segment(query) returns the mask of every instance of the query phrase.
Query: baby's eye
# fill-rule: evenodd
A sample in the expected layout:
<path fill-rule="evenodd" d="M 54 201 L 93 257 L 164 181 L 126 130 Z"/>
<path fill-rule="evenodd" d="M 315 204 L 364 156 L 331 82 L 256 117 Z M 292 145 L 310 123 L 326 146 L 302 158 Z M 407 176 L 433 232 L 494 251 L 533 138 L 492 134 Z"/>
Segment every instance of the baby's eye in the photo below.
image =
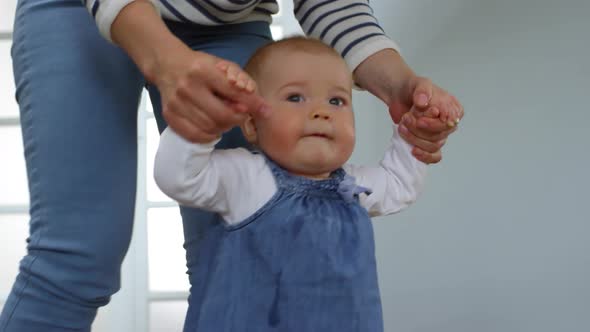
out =
<path fill-rule="evenodd" d="M 332 105 L 339 106 L 343 106 L 345 103 L 344 99 L 338 97 L 334 97 L 329 100 L 329 103 Z"/>
<path fill-rule="evenodd" d="M 287 97 L 287 101 L 295 103 L 298 103 L 303 101 L 303 96 L 299 94 L 292 94 Z"/>

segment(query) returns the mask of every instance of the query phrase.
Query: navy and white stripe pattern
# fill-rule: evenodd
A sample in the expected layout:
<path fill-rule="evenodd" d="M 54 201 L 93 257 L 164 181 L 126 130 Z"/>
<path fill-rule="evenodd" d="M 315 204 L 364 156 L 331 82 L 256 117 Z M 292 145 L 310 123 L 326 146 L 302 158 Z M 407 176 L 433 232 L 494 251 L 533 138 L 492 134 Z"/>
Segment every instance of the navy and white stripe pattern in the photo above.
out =
<path fill-rule="evenodd" d="M 390 48 L 397 49 L 397 45 L 386 37 L 374 16 L 368 0 L 293 0 L 295 16 L 308 36 L 314 37 L 322 40 L 333 47 L 342 54 L 350 66 L 354 68 L 367 57 L 381 49 Z M 271 15 L 278 13 L 279 8 L 276 0 L 149 0 L 157 7 L 164 18 L 189 23 L 205 25 L 218 25 L 258 21 L 272 21 Z M 110 27 L 114 19 L 122 8 L 134 0 L 81 0 L 95 19 L 102 34 L 110 40 Z"/>
<path fill-rule="evenodd" d="M 99 7 L 100 5 L 100 1 L 98 0 L 93 1 L 91 0 L 90 1 L 86 0 L 82 0 L 82 3 L 87 7 L 89 11 L 95 19 Z"/>
<path fill-rule="evenodd" d="M 231 23 L 236 23 L 254 21 L 271 21 L 271 15 L 278 13 L 278 5 L 276 0 L 150 0 L 159 10 L 164 18 L 189 23 L 195 23 L 203 25 L 221 25 Z M 100 16 L 103 11 L 110 13 L 105 13 L 111 23 L 122 8 L 134 0 L 81 0 L 100 26 L 101 22 Z"/>
<path fill-rule="evenodd" d="M 270 15 L 278 13 L 278 3 L 274 0 L 174 0 L 157 0 L 157 6 L 161 12 L 163 17 L 175 20 L 206 25 L 221 25 L 231 23 L 254 21 L 271 21 Z"/>
<path fill-rule="evenodd" d="M 353 69 L 368 56 L 380 49 L 389 48 L 397 49 L 397 45 L 387 38 L 383 30 L 374 15 L 368 0 L 294 0 L 294 6 L 295 15 L 307 35 L 320 39 L 333 47 L 342 54 Z"/>

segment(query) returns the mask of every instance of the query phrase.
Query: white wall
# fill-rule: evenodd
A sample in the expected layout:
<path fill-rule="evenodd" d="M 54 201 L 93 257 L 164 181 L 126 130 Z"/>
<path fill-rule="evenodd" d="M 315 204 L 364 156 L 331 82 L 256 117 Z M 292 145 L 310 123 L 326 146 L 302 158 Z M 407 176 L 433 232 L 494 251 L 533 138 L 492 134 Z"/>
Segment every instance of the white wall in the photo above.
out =
<path fill-rule="evenodd" d="M 388 32 L 398 40 L 413 67 L 456 94 L 465 105 L 466 115 L 460 130 L 448 142 L 442 163 L 432 168 L 429 184 L 421 200 L 409 210 L 399 215 L 375 221 L 380 275 L 387 331 L 518 332 L 590 331 L 590 213 L 588 209 L 590 112 L 588 98 L 590 90 L 590 17 L 590 1 L 504 0 L 467 2 L 449 1 L 417 1 L 414 6 L 407 5 L 408 16 L 396 12 L 395 3 L 373 1 L 378 16 Z M 356 109 L 360 135 L 354 161 L 374 161 L 385 147 L 390 134 L 387 111 L 372 98 L 359 96 Z"/>

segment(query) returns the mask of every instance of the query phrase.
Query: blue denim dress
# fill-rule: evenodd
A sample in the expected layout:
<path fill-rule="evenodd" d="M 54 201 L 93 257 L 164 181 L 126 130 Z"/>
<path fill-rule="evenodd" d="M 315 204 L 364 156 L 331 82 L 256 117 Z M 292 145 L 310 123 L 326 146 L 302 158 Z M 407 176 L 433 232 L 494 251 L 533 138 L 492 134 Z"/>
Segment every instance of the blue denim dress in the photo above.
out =
<path fill-rule="evenodd" d="M 191 298 L 192 312 L 195 331 L 236 332 L 292 331 L 297 332 L 383 332 L 381 304 L 378 286 L 372 224 L 367 212 L 358 202 L 358 194 L 366 190 L 355 185 L 353 179 L 341 169 L 334 172 L 330 179 L 318 181 L 292 175 L 268 159 L 268 164 L 276 180 L 278 191 L 260 210 L 239 224 L 231 227 L 221 226 L 207 236 L 201 254 L 213 255 L 202 287 L 198 290 L 193 288 Z"/>

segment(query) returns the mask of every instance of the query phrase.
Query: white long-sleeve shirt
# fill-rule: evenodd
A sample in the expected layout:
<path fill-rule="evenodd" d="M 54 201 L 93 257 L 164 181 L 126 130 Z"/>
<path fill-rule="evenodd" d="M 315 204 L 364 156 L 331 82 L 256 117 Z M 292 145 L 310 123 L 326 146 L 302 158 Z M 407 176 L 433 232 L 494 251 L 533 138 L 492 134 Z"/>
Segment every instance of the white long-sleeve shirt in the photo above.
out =
<path fill-rule="evenodd" d="M 399 50 L 395 42 L 386 37 L 383 30 L 378 23 L 369 4 L 369 0 L 294 0 L 294 13 L 306 35 L 318 38 L 335 48 L 345 59 L 351 70 L 355 69 L 364 59 L 381 50 L 389 48 Z M 278 13 L 278 5 L 276 0 L 150 0 L 156 7 L 164 18 L 177 21 L 202 25 L 220 25 L 258 21 L 272 22 L 271 15 Z M 135 0 L 81 0 L 85 5 L 94 18 L 102 35 L 111 41 L 110 31 L 112 23 L 120 11 L 128 4 Z"/>
<path fill-rule="evenodd" d="M 154 175 L 156 182 L 162 191 L 181 205 L 199 208 L 219 213 L 229 225 L 237 224 L 253 214 L 272 198 L 277 191 L 277 186 L 271 170 L 262 154 L 255 154 L 245 149 L 213 150 L 217 141 L 206 144 L 193 144 L 179 136 L 171 128 L 167 128 L 161 136 L 155 162 Z M 373 192 L 369 195 L 359 195 L 360 204 L 368 211 L 370 216 L 378 216 L 392 214 L 400 211 L 414 202 L 421 191 L 424 183 L 427 166 L 411 156 L 411 146 L 401 139 L 395 127 L 394 134 L 389 148 L 378 166 L 370 167 L 347 164 L 343 167 L 346 173 L 356 178 L 356 184 L 368 188 Z"/>

